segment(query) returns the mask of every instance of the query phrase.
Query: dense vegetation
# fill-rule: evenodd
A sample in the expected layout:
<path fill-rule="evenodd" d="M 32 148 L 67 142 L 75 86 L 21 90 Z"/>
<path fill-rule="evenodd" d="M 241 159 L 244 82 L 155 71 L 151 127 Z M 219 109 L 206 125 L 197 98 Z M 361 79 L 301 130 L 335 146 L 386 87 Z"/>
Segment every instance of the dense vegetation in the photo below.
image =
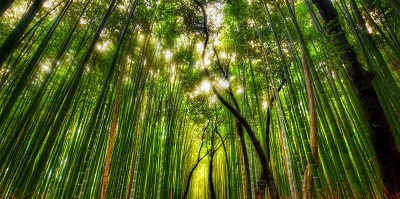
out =
<path fill-rule="evenodd" d="M 130 0 L 3 0 L 0 7 L 0 198 L 256 198 L 400 198 L 400 4 L 398 0 Z"/>

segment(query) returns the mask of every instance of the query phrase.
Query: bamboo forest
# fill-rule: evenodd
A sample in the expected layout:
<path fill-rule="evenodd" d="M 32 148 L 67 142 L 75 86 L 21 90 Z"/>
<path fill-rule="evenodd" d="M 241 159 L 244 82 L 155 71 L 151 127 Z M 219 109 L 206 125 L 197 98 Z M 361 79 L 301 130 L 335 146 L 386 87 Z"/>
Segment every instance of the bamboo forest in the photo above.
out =
<path fill-rule="evenodd" d="M 68 199 L 72 198 L 199 199 L 307 199 L 316 198 L 337 199 L 395 199 L 400 197 L 400 0 L 0 0 L 0 198 L 9 199 L 33 198 Z"/>

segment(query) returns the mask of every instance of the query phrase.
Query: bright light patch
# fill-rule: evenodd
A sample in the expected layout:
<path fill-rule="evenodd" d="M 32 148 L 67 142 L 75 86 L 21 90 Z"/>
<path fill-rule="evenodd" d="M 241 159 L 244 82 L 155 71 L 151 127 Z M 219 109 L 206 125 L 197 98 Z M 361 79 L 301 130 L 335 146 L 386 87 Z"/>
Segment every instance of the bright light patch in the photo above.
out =
<path fill-rule="evenodd" d="M 369 33 L 372 33 L 373 31 L 372 27 L 367 23 L 365 23 L 366 26 Z"/>
<path fill-rule="evenodd" d="M 226 53 L 224 52 L 222 52 L 221 51 L 220 56 L 222 59 L 226 59 L 227 57 Z"/>
<path fill-rule="evenodd" d="M 210 100 L 210 104 L 209 105 L 215 104 L 217 101 L 218 99 L 215 95 L 211 97 Z"/>
<path fill-rule="evenodd" d="M 238 94 L 239 94 L 243 93 L 244 89 L 241 87 L 239 87 L 236 92 Z"/>
<path fill-rule="evenodd" d="M 211 83 L 207 80 L 203 80 L 203 81 L 200 86 L 200 91 L 207 92 L 209 92 L 211 89 Z"/>
<path fill-rule="evenodd" d="M 179 47 L 186 46 L 191 42 L 187 39 L 189 38 L 184 35 L 182 35 L 178 38 L 177 43 L 177 44 Z M 184 19 L 182 17 L 178 17 L 177 21 L 178 20 L 179 21 L 183 21 L 181 22 L 182 24 Z"/>
<path fill-rule="evenodd" d="M 50 67 L 46 65 L 42 65 L 42 69 L 47 72 L 50 71 Z"/>
<path fill-rule="evenodd" d="M 207 58 L 205 58 L 204 62 L 205 66 L 209 66 L 211 63 L 211 61 Z"/>
<path fill-rule="evenodd" d="M 256 22 L 252 19 L 248 19 L 247 22 L 250 28 L 251 27 L 253 28 L 256 27 Z"/>
<path fill-rule="evenodd" d="M 227 80 L 223 79 L 219 79 L 218 82 L 218 84 L 220 87 L 225 89 L 229 87 L 229 82 Z"/>
<path fill-rule="evenodd" d="M 98 43 L 97 48 L 99 51 L 103 51 L 107 49 L 108 49 L 110 42 L 108 41 L 103 42 L 105 43 L 99 44 Z"/>
<path fill-rule="evenodd" d="M 197 43 L 196 46 L 196 50 L 199 54 L 202 53 L 203 47 L 203 43 Z"/>
<path fill-rule="evenodd" d="M 120 10 L 125 11 L 127 10 L 127 7 L 124 5 L 121 4 L 117 6 Z"/>
<path fill-rule="evenodd" d="M 234 62 L 236 59 L 236 53 L 233 53 L 231 57 L 231 62 Z"/>
<path fill-rule="evenodd" d="M 43 4 L 43 7 L 47 8 L 51 7 L 51 2 L 47 1 Z"/>
<path fill-rule="evenodd" d="M 211 90 L 211 82 L 205 79 L 205 80 L 202 81 L 196 88 L 193 92 L 189 94 L 190 98 L 196 97 L 196 96 L 201 94 L 204 93 L 209 93 Z"/>
<path fill-rule="evenodd" d="M 172 66 L 170 69 L 170 80 L 171 82 L 175 80 L 176 74 L 175 66 Z"/>
<path fill-rule="evenodd" d="M 206 51 L 208 52 L 205 53 L 205 56 L 203 62 L 203 66 L 200 68 L 203 69 L 208 68 L 212 62 L 212 56 L 211 52 Z"/>
<path fill-rule="evenodd" d="M 195 66 L 197 69 L 201 68 L 201 62 L 200 61 L 196 61 Z"/>
<path fill-rule="evenodd" d="M 209 24 L 217 29 L 221 27 L 224 20 L 224 16 L 222 12 L 224 5 L 223 3 L 214 3 L 212 4 L 206 8 L 206 12 L 209 19 Z"/>
<path fill-rule="evenodd" d="M 264 109 L 267 109 L 268 105 L 266 101 L 264 101 L 262 105 Z"/>
<path fill-rule="evenodd" d="M 171 59 L 172 57 L 172 52 L 170 50 L 166 50 L 165 53 L 165 58 L 167 61 Z"/>

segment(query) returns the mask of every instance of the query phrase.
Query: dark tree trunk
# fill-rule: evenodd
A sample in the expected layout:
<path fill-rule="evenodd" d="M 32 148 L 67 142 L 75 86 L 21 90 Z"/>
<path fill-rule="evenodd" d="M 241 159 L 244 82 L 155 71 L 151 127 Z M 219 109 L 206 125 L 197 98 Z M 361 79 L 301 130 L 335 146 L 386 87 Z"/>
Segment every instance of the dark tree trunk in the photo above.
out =
<path fill-rule="evenodd" d="M 216 129 L 216 132 L 219 137 L 221 141 L 222 146 L 223 146 L 225 158 L 226 163 L 227 175 L 228 186 L 227 187 L 227 193 L 228 197 L 226 198 L 231 198 L 230 195 L 231 197 L 230 189 L 231 191 L 230 178 L 230 172 L 228 155 L 226 145 L 225 146 L 224 141 L 222 137 L 218 131 Z"/>
<path fill-rule="evenodd" d="M 380 103 L 376 92 L 372 84 L 372 80 L 375 75 L 363 69 L 347 39 L 338 19 L 338 14 L 331 1 L 332 0 L 312 0 L 318 9 L 320 14 L 323 19 L 327 29 L 327 33 L 332 42 L 338 50 L 343 61 L 348 74 L 357 92 L 368 119 L 371 132 L 371 138 L 376 154 L 382 178 L 388 197 L 394 198 L 396 193 L 400 193 L 400 153 L 397 148 L 394 137 L 392 133 L 382 107 Z"/>
<path fill-rule="evenodd" d="M 214 186 L 212 178 L 213 174 L 213 160 L 215 151 L 214 150 L 214 142 L 212 137 L 211 144 L 210 157 L 209 168 L 208 177 L 210 189 L 211 197 L 211 199 L 216 199 L 216 195 Z"/>
<path fill-rule="evenodd" d="M 266 114 L 266 127 L 265 136 L 266 150 L 265 148 L 266 153 L 266 157 L 269 162 L 270 160 L 270 156 L 269 158 L 270 150 L 269 138 L 270 136 L 270 129 L 271 121 L 272 115 L 271 117 L 272 111 L 272 107 L 274 103 L 276 98 L 275 95 L 280 92 L 280 91 L 285 83 L 286 83 L 286 79 L 284 75 L 283 71 L 280 72 L 281 76 L 281 80 L 280 84 L 276 90 L 276 93 L 273 93 L 269 100 L 267 109 Z M 257 199 L 264 199 L 265 197 L 265 190 L 267 183 L 269 184 L 273 183 L 273 180 L 272 175 L 268 176 L 262 171 L 259 179 L 257 183 L 258 186 L 257 191 Z"/>
<path fill-rule="evenodd" d="M 279 197 L 277 189 L 271 170 L 269 169 L 268 162 L 261 145 L 260 142 L 256 136 L 255 132 L 252 129 L 250 125 L 244 117 L 230 104 L 225 100 L 214 86 L 212 88 L 213 93 L 216 95 L 219 100 L 236 118 L 243 126 L 250 138 L 251 142 L 252 142 L 255 149 L 259 158 L 263 172 L 266 173 L 267 181 L 267 185 L 269 188 L 270 194 L 272 199 L 276 199 Z"/>
<path fill-rule="evenodd" d="M 188 176 L 188 178 L 185 188 L 184 193 L 182 197 L 182 199 L 186 199 L 189 189 L 192 176 L 194 172 L 197 167 L 199 162 L 197 162 L 191 170 Z"/>
<path fill-rule="evenodd" d="M 35 16 L 42 6 L 45 0 L 35 0 L 30 7 L 23 17 L 1 46 L 0 49 L 0 67 L 1 69 L 5 61 L 10 55 L 11 53 L 18 43 L 19 40 L 22 36 L 27 28 L 34 18 Z"/>
<path fill-rule="evenodd" d="M 80 62 L 80 63 L 77 67 L 76 72 L 72 80 L 70 89 L 68 93 L 65 97 L 64 104 L 59 108 L 60 112 L 57 116 L 53 125 L 48 134 L 47 139 L 43 147 L 42 152 L 38 158 L 37 164 L 33 164 L 33 162 L 26 166 L 27 169 L 31 169 L 31 174 L 32 174 L 29 178 L 28 182 L 22 182 L 16 187 L 20 188 L 24 186 L 27 188 L 24 191 L 24 198 L 31 198 L 42 174 L 47 164 L 51 154 L 52 149 L 55 143 L 58 133 L 70 107 L 73 101 L 73 98 L 75 95 L 82 78 L 85 67 L 88 63 L 97 42 L 100 37 L 101 32 L 104 28 L 107 21 L 116 4 L 117 0 L 113 0 L 110 4 L 93 38 L 89 47 L 86 51 Z M 95 122 L 91 120 L 89 123 L 89 128 L 86 132 L 93 132 L 90 128 L 94 128 Z M 78 157 L 79 162 L 83 160 L 83 155 L 86 151 L 81 151 Z M 85 143 L 81 146 L 87 146 L 89 143 Z M 71 179 L 76 179 L 77 176 L 73 176 L 75 177 Z"/>
<path fill-rule="evenodd" d="M 235 117 L 242 125 L 242 126 L 246 131 L 249 136 L 252 143 L 256 151 L 258 156 L 264 173 L 266 173 L 267 178 L 271 178 L 271 182 L 267 181 L 271 196 L 272 199 L 275 199 L 279 197 L 276 185 L 273 179 L 272 173 L 268 166 L 266 157 L 263 150 L 259 140 L 249 124 L 245 118 L 240 114 L 239 110 L 232 106 L 228 101 L 224 99 L 215 87 L 216 86 L 212 86 L 212 90 L 219 100 Z M 203 61 L 205 57 L 205 50 L 207 46 L 209 35 L 207 27 L 207 16 L 204 8 L 202 4 L 197 0 L 193 0 L 201 9 L 203 16 L 203 22 L 202 26 L 205 37 L 204 46 L 202 54 Z M 207 77 L 211 77 L 209 72 L 207 69 L 204 71 Z M 236 99 L 232 96 L 232 93 L 230 93 L 232 100 Z M 234 105 L 238 108 L 237 104 Z"/>
<path fill-rule="evenodd" d="M 48 44 L 54 33 L 72 2 L 73 1 L 68 1 L 53 23 L 52 26 L 43 39 L 38 48 L 32 57 L 29 62 L 25 67 L 25 69 L 22 74 L 20 80 L 17 82 L 15 87 L 12 92 L 9 93 L 10 97 L 5 104 L 6 104 L 0 115 L 0 127 L 5 122 L 18 98 L 23 91 L 23 90 L 30 79 L 36 71 L 40 60 Z M 19 133 L 15 133 L 8 145 L 14 144 L 19 136 Z M 6 151 L 9 151 L 11 146 L 8 146 Z M 19 132 L 21 131 L 16 131 Z"/>
<path fill-rule="evenodd" d="M 14 1 L 15 0 L 3 0 L 1 4 L 0 5 L 0 15 L 1 17 L 4 13 L 11 5 Z"/>
<path fill-rule="evenodd" d="M 239 137 L 240 141 L 239 141 L 240 143 L 243 155 L 243 159 L 244 163 L 245 171 L 246 187 L 249 198 L 252 198 L 252 191 L 250 175 L 250 171 L 249 160 L 247 150 L 247 148 L 244 137 L 243 128 L 240 122 L 236 119 L 235 118 L 235 122 L 237 133 Z"/>
<path fill-rule="evenodd" d="M 258 188 L 257 189 L 257 199 L 264 199 L 265 197 L 265 192 L 267 184 L 267 180 L 266 177 L 267 177 L 263 171 L 262 171 L 260 175 L 260 177 L 257 183 Z"/>
<path fill-rule="evenodd" d="M 207 154 L 201 156 L 202 147 L 203 147 L 205 142 L 204 139 L 205 133 L 209 125 L 209 123 L 208 122 L 205 128 L 204 127 L 202 138 L 202 142 L 200 147 L 198 151 L 197 159 L 195 164 L 190 171 L 188 177 L 185 188 L 182 198 L 182 199 L 186 199 L 189 189 L 191 181 L 192 176 L 195 170 L 203 158 L 205 158 Z"/>

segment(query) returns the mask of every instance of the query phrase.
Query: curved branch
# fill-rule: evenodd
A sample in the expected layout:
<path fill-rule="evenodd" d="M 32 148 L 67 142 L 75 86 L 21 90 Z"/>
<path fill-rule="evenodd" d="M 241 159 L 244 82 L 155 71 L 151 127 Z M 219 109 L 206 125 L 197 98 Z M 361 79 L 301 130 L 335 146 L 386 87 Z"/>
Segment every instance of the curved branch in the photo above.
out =
<path fill-rule="evenodd" d="M 259 140 L 257 138 L 255 133 L 246 119 L 230 104 L 224 99 L 215 87 L 216 86 L 212 86 L 212 90 L 213 92 L 224 106 L 230 111 L 243 126 L 246 130 L 246 131 L 249 136 L 252 143 L 255 148 L 261 164 L 262 166 L 263 172 L 265 172 L 267 176 L 272 177 L 272 173 L 268 167 L 266 155 L 265 155 Z M 272 199 L 273 198 L 278 198 L 278 195 L 276 186 L 274 182 L 270 183 L 268 185 L 270 189 Z"/>
<path fill-rule="evenodd" d="M 203 17 L 202 29 L 206 37 L 204 42 L 204 46 L 202 54 L 202 59 L 204 62 L 205 54 L 206 46 L 207 46 L 209 38 L 209 35 L 207 27 L 207 16 L 203 5 L 197 0 L 193 0 L 196 4 L 197 5 L 200 7 Z"/>

